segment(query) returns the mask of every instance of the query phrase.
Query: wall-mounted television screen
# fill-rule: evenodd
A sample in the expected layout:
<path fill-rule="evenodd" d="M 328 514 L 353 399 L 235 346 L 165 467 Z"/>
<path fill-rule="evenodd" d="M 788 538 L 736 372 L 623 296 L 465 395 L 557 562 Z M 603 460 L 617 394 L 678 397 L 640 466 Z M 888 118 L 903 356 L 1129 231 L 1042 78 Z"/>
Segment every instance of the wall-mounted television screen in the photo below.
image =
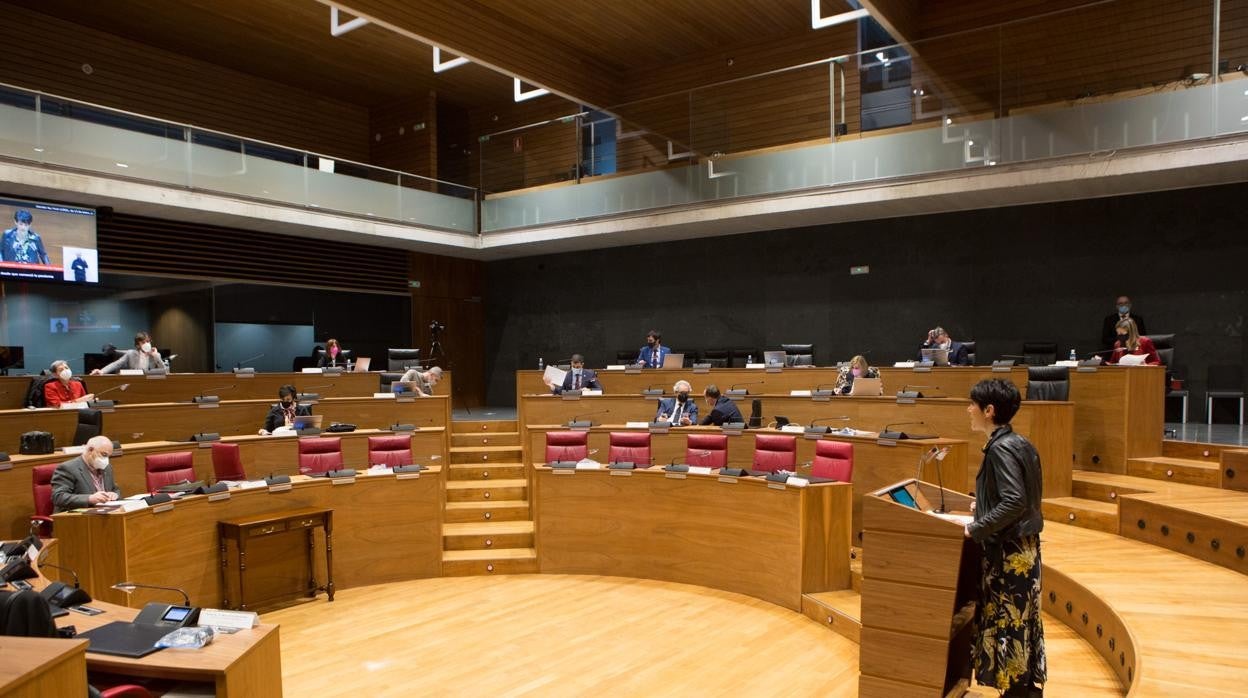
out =
<path fill-rule="evenodd" d="M 0 242 L 0 279 L 31 280 L 54 280 L 75 283 L 98 283 L 99 273 L 96 245 L 96 210 L 87 207 L 0 198 L 0 228 L 3 232 Z"/>

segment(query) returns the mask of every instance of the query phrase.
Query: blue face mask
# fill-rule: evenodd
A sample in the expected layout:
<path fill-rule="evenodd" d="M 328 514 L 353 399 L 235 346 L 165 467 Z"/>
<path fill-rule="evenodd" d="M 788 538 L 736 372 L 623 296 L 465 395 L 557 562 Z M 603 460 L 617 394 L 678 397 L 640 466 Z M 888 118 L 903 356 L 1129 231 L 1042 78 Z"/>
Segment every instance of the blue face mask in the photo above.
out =
<path fill-rule="evenodd" d="M 1130 310 L 1131 306 L 1129 305 L 1118 305 L 1117 309 L 1120 314 L 1128 314 Z"/>

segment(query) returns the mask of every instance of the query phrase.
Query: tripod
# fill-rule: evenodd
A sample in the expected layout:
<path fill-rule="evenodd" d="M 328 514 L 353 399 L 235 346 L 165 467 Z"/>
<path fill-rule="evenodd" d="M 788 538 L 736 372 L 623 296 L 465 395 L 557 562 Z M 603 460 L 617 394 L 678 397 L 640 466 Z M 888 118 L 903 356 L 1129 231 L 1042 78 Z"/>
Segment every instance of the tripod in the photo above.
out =
<path fill-rule="evenodd" d="M 425 355 L 425 359 L 422 363 L 427 367 L 446 363 L 445 368 L 450 368 L 448 356 L 440 339 L 441 332 L 445 329 L 444 325 L 435 320 L 430 325 L 431 341 L 428 352 Z"/>

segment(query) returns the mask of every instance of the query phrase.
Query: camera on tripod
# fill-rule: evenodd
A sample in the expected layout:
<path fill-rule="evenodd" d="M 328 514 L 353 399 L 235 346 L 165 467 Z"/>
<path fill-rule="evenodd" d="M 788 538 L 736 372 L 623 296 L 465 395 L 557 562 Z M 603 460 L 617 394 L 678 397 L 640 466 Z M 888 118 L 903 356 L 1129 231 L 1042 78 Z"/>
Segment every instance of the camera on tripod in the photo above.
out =
<path fill-rule="evenodd" d="M 429 328 L 432 334 L 436 334 L 444 330 L 445 330 L 446 326 L 438 321 L 434 320 L 434 321 L 430 323 Z"/>

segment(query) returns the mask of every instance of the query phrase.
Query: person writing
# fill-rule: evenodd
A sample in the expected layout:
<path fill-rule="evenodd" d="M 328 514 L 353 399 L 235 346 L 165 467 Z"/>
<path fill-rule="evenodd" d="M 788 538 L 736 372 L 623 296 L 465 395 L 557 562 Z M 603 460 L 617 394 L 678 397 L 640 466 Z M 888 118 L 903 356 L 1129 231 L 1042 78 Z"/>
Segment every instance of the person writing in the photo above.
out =
<path fill-rule="evenodd" d="M 52 363 L 50 368 L 53 379 L 47 381 L 43 387 L 45 406 L 58 408 L 65 404 L 84 404 L 94 399 L 94 394 L 88 394 L 81 380 L 74 378 L 71 370 L 67 362 L 63 360 L 57 360 Z"/>
<path fill-rule="evenodd" d="M 879 373 L 878 369 L 871 367 L 863 355 L 855 355 L 847 366 L 840 367 L 834 389 L 835 394 L 848 395 L 852 390 L 854 380 L 859 377 L 872 378 L 879 378 Z"/>
<path fill-rule="evenodd" d="M 646 368 L 662 368 L 664 359 L 672 351 L 661 343 L 661 334 L 658 330 L 652 329 L 646 334 L 646 346 L 641 348 L 635 364 L 640 364 Z"/>
<path fill-rule="evenodd" d="M 297 404 L 297 389 L 292 385 L 288 384 L 279 387 L 279 402 L 271 407 L 269 412 L 266 416 L 264 426 L 258 433 L 263 436 L 270 435 L 280 427 L 292 427 L 295 416 L 311 416 L 311 405 Z"/>
<path fill-rule="evenodd" d="M 709 412 L 699 424 L 704 425 L 711 425 L 720 426 L 728 422 L 744 424 L 745 420 L 735 402 L 728 398 L 721 395 L 716 385 L 712 384 L 705 388 L 704 395 Z"/>
<path fill-rule="evenodd" d="M 668 422 L 674 426 L 689 426 L 698 422 L 698 407 L 695 401 L 689 399 L 689 395 L 692 390 L 691 384 L 684 380 L 678 380 L 673 387 L 675 397 L 660 399 L 654 421 L 659 422 Z"/>
<path fill-rule="evenodd" d="M 97 505 L 118 499 L 121 495 L 109 463 L 113 450 L 112 441 L 107 437 L 99 435 L 88 440 L 82 454 L 57 466 L 51 478 L 52 497 L 55 513 Z"/>
<path fill-rule="evenodd" d="M 1144 356 L 1143 362 L 1148 365 L 1158 365 L 1162 362 L 1151 339 L 1140 335 L 1134 320 L 1129 318 L 1118 322 L 1115 327 L 1116 339 L 1112 346 L 1114 350 L 1107 363 L 1112 364 L 1118 364 L 1126 355 Z"/>
<path fill-rule="evenodd" d="M 1121 295 L 1116 298 L 1115 306 L 1116 312 L 1107 315 L 1103 321 L 1101 339 L 1103 348 L 1110 348 L 1117 339 L 1117 326 L 1120 321 L 1129 319 L 1134 321 L 1139 335 L 1148 335 L 1143 317 L 1132 312 L 1132 303 L 1130 297 L 1125 295 Z"/>
<path fill-rule="evenodd" d="M 558 395 L 565 391 L 587 389 L 597 390 L 601 391 L 603 388 L 597 377 L 596 371 L 584 368 L 584 359 L 582 354 L 573 354 L 570 359 L 570 370 L 565 374 L 563 382 L 558 385 L 547 383 L 553 394 Z"/>
<path fill-rule="evenodd" d="M 326 342 L 326 346 L 323 352 L 318 352 L 318 368 L 333 367 L 346 364 L 346 355 L 348 351 L 341 348 L 338 340 L 331 338 Z"/>
<path fill-rule="evenodd" d="M 144 331 L 135 334 L 134 348 L 124 352 L 121 357 L 102 368 L 93 370 L 90 375 L 109 374 L 115 373 L 122 369 L 143 370 L 164 369 L 166 366 L 157 349 L 152 343 L 150 334 Z"/>
<path fill-rule="evenodd" d="M 962 343 L 954 341 L 943 327 L 937 326 L 928 332 L 927 336 L 920 349 L 940 349 L 947 350 L 948 364 L 959 366 L 967 366 L 971 365 L 968 349 Z M 923 355 L 920 351 L 920 360 Z"/>
<path fill-rule="evenodd" d="M 433 395 L 433 389 L 440 380 L 443 374 L 443 370 L 439 366 L 434 366 L 426 370 L 422 371 L 418 369 L 410 369 L 401 377 L 400 382 L 411 383 L 415 383 L 418 395 L 422 397 L 428 397 Z"/>
<path fill-rule="evenodd" d="M 1040 534 L 1044 524 L 1041 511 L 1042 491 L 1042 470 L 1038 452 L 1026 438 L 1012 431 L 1010 422 L 1022 403 L 1020 393 L 1012 383 L 999 379 L 982 380 L 971 389 L 968 410 L 972 430 L 989 435 L 976 481 L 973 521 L 964 527 L 964 536 L 982 545 L 980 596 L 976 609 L 977 637 L 971 646 L 978 683 L 995 687 L 1005 696 L 1025 696 L 1041 694 L 1047 671 L 1041 615 L 1041 567 Z"/>

